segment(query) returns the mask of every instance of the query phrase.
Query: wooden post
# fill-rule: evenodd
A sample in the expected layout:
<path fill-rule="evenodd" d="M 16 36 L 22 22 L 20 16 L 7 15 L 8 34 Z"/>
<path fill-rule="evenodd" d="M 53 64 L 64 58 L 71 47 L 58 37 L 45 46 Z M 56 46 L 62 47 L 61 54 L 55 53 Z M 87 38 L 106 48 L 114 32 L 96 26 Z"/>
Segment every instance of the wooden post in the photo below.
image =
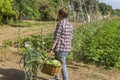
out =
<path fill-rule="evenodd" d="M 20 27 L 18 27 L 18 49 L 17 47 L 19 53 L 20 45 L 20 35 L 21 37 L 20 32 Z"/>
<path fill-rule="evenodd" d="M 41 28 L 41 37 L 42 49 L 42 53 L 44 53 L 44 47 L 43 36 L 43 28 Z"/>

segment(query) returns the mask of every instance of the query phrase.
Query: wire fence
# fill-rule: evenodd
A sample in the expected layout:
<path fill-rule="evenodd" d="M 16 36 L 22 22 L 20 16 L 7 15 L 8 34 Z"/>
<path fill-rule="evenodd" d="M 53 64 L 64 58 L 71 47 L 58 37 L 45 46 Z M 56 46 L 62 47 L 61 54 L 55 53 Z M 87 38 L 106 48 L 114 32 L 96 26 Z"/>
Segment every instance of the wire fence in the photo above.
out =
<path fill-rule="evenodd" d="M 15 29 L 13 33 L 11 30 L 12 34 L 6 32 L 6 33 L 5 32 L 0 35 L 2 35 L 4 36 L 3 37 L 5 37 L 4 34 L 5 36 L 5 34 L 10 34 L 8 35 L 10 36 L 6 35 L 6 36 L 6 38 L 5 38 L 2 39 L 1 37 L 0 42 L 0 48 L 4 47 L 4 42 L 7 41 L 14 41 L 18 43 L 17 49 L 18 48 L 19 50 L 20 46 L 20 39 L 22 38 L 26 38 L 32 35 L 42 35 L 44 37 L 49 34 L 53 32 L 55 27 L 54 26 L 52 27 L 45 28 L 47 27 L 43 28 L 39 27 L 34 28 L 34 27 L 31 29 L 28 28 L 27 30 L 23 30 L 25 29 L 20 27 L 16 28 L 16 31 Z"/>

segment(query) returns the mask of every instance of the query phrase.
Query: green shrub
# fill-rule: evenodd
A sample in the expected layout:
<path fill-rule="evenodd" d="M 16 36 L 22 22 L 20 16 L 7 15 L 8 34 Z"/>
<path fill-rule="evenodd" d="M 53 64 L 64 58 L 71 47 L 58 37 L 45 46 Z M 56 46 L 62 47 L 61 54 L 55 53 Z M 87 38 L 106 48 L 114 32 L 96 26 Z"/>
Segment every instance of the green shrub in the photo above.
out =
<path fill-rule="evenodd" d="M 13 21 L 8 23 L 10 24 L 8 25 L 15 27 L 33 27 L 31 26 L 32 24 L 31 23 L 22 21 Z"/>
<path fill-rule="evenodd" d="M 72 51 L 74 54 L 74 58 L 76 59 L 73 59 L 78 61 L 79 58 L 79 60 L 83 58 L 83 55 L 82 54 L 84 46 L 91 41 L 91 37 L 94 36 L 94 35 L 98 29 L 102 27 L 103 26 L 103 22 L 93 22 L 95 23 L 88 24 L 81 26 L 76 30 L 75 29 L 72 43 L 72 49 L 73 47 Z"/>
<path fill-rule="evenodd" d="M 98 30 L 96 34 L 95 33 L 94 37 L 92 37 L 91 41 L 87 44 L 86 45 L 84 48 L 84 54 L 83 52 L 84 60 L 87 62 L 92 62 L 104 65 L 108 67 L 120 67 L 120 26 L 119 22 L 115 21 L 109 21 L 111 22 L 106 22 L 102 28 Z"/>

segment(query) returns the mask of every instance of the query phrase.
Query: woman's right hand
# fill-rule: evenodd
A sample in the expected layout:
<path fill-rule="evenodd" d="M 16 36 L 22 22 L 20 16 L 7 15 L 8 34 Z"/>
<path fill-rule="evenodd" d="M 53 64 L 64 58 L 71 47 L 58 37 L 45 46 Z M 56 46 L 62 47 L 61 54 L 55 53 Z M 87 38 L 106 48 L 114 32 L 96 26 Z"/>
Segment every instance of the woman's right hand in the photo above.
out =
<path fill-rule="evenodd" d="M 48 54 L 53 55 L 55 54 L 53 50 L 50 50 L 50 53 Z"/>

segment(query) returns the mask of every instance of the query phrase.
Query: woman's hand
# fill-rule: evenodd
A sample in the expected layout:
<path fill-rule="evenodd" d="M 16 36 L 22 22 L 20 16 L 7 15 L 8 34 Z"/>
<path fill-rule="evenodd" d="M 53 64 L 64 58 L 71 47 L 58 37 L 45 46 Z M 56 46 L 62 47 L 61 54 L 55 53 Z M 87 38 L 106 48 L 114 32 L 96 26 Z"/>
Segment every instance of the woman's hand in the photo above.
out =
<path fill-rule="evenodd" d="M 56 54 L 54 52 L 55 45 L 56 47 L 56 42 L 53 42 L 52 47 L 50 51 L 50 54 L 52 55 Z"/>
<path fill-rule="evenodd" d="M 53 50 L 50 50 L 50 54 L 53 55 L 55 54 Z"/>

